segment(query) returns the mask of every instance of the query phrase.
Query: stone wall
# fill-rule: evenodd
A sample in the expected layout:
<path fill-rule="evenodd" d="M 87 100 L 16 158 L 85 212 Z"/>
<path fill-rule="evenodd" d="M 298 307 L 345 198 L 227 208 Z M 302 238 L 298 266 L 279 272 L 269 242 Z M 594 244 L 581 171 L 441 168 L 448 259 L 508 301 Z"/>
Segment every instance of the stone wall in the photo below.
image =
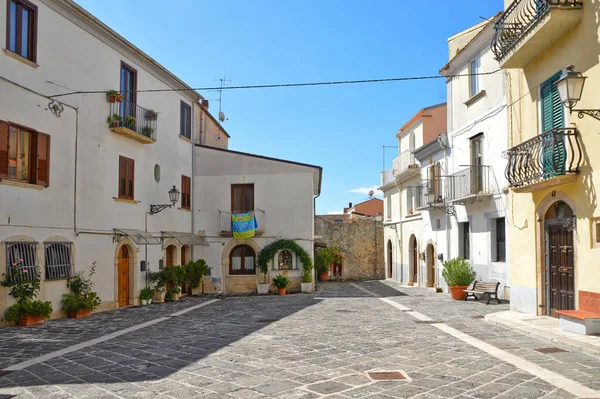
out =
<path fill-rule="evenodd" d="M 317 215 L 315 220 L 318 227 L 315 232 L 316 240 L 325 244 L 329 247 L 338 247 L 344 256 L 343 279 L 385 279 L 384 258 L 384 242 L 383 223 L 373 218 L 342 215 Z"/>

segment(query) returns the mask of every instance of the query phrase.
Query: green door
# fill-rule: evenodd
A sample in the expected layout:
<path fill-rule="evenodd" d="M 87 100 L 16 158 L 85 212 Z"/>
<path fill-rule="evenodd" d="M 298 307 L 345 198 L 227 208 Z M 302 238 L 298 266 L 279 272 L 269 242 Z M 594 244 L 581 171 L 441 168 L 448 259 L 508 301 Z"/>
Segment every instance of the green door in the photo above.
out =
<path fill-rule="evenodd" d="M 541 99 L 542 131 L 545 133 L 555 129 L 564 127 L 564 112 L 562 103 L 555 82 L 561 77 L 561 72 L 559 72 L 541 85 Z M 565 174 L 566 152 L 563 137 L 559 134 L 548 134 L 544 136 L 542 144 L 543 148 L 542 156 L 543 178 L 545 179 Z"/>

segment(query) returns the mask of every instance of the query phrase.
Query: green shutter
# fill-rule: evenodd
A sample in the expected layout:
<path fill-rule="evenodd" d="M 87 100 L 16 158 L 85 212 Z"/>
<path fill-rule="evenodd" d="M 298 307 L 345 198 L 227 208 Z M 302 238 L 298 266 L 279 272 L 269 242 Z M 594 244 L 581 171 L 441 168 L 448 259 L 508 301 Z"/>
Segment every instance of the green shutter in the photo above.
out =
<path fill-rule="evenodd" d="M 559 72 L 541 85 L 540 95 L 541 99 L 542 132 L 546 132 L 556 128 L 564 128 L 564 112 L 558 89 L 555 83 L 561 76 L 561 72 Z M 566 153 L 564 143 L 561 136 L 552 135 L 545 138 L 543 145 L 543 177 L 546 178 L 564 174 L 565 169 Z"/>

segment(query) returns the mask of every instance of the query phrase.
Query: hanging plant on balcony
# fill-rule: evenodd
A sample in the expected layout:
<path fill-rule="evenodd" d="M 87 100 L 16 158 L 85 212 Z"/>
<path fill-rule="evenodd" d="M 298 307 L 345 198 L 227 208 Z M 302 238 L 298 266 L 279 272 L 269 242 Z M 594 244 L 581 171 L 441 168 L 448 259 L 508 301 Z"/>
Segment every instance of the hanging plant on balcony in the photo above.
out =
<path fill-rule="evenodd" d="M 107 100 L 111 103 L 120 102 L 124 101 L 123 100 L 123 94 L 119 93 L 120 92 L 113 90 L 111 90 L 106 93 Z"/>
<path fill-rule="evenodd" d="M 131 116 L 127 116 L 125 120 L 125 124 L 127 128 L 134 130 L 135 129 L 136 119 L 135 117 Z"/>
<path fill-rule="evenodd" d="M 116 127 L 118 127 L 122 119 L 120 115 L 115 113 L 115 114 L 112 115 L 112 118 L 110 115 L 107 119 L 107 122 L 111 128 Z"/>
<path fill-rule="evenodd" d="M 157 120 L 158 113 L 155 111 L 151 109 L 150 109 L 146 111 L 145 115 L 145 119 L 150 121 L 154 121 Z"/>

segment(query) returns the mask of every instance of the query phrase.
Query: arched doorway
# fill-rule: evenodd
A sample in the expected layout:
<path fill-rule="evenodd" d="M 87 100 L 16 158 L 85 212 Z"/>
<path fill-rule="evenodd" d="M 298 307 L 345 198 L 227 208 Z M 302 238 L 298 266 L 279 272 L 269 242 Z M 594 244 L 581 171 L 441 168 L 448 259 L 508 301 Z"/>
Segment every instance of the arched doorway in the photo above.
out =
<path fill-rule="evenodd" d="M 122 245 L 119 251 L 118 258 L 118 299 L 119 307 L 129 306 L 129 251 L 127 245 Z"/>
<path fill-rule="evenodd" d="M 409 283 L 413 284 L 417 284 L 418 280 L 418 276 L 417 272 L 418 268 L 418 257 L 417 240 L 415 236 L 411 235 L 409 242 Z"/>
<path fill-rule="evenodd" d="M 426 252 L 427 272 L 427 276 L 426 287 L 434 287 L 435 275 L 435 249 L 433 244 L 428 244 Z"/>
<path fill-rule="evenodd" d="M 393 266 L 393 251 L 392 244 L 391 240 L 388 240 L 387 251 L 387 263 L 388 269 L 387 278 L 391 279 L 392 278 Z"/>
<path fill-rule="evenodd" d="M 544 219 L 546 240 L 547 292 L 548 313 L 552 316 L 556 316 L 556 310 L 575 310 L 574 271 L 574 240 L 572 227 L 575 216 L 570 206 L 565 201 L 558 201 L 553 203 L 547 211 Z"/>

